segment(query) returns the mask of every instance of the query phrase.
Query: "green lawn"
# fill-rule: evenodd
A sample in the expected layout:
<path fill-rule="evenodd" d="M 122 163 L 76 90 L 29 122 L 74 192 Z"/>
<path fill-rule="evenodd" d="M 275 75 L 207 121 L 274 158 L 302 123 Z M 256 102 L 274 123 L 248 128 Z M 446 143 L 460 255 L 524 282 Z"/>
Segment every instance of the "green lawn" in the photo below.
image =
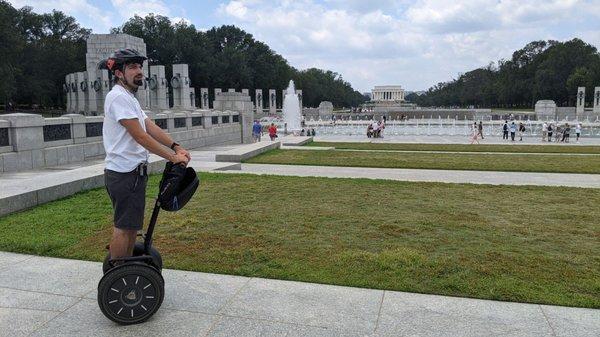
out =
<path fill-rule="evenodd" d="M 396 168 L 427 169 L 464 170 L 495 171 L 538 172 L 559 173 L 585 173 L 596 174 L 600 173 L 600 156 L 588 156 L 512 154 L 501 153 L 493 154 L 433 153 L 420 153 L 349 151 L 327 150 L 282 150 L 278 149 L 266 152 L 256 157 L 243 161 L 248 163 L 334 166 L 359 167 Z"/>
<path fill-rule="evenodd" d="M 401 182 L 380 180 L 311 178 L 230 174 L 202 174 L 201 187 L 185 209 L 176 213 L 161 212 L 154 243 L 163 254 L 166 267 L 180 269 L 363 287 L 513 301 L 600 308 L 600 190 L 590 189 L 538 187 L 521 187 Z M 111 232 L 111 207 L 104 188 L 99 188 L 29 210 L 0 218 L 0 250 L 100 261 Z M 159 176 L 153 176 L 150 181 L 148 205 L 156 191 Z"/>
<path fill-rule="evenodd" d="M 522 153 L 565 153 L 588 154 L 600 154 L 600 146 L 566 145 L 527 145 L 509 144 L 505 145 L 487 144 L 478 144 L 473 145 L 465 144 L 422 144 L 400 143 L 370 143 L 332 142 L 311 142 L 306 146 L 333 147 L 340 149 L 375 150 L 408 151 L 435 151 L 458 152 L 499 152 Z"/>

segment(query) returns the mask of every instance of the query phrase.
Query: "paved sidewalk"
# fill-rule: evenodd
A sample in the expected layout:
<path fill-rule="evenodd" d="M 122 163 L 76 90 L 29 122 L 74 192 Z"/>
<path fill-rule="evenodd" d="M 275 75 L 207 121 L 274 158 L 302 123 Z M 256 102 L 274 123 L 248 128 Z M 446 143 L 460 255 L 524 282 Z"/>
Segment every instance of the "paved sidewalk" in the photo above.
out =
<path fill-rule="evenodd" d="M 172 270 L 164 270 L 166 293 L 162 308 L 146 323 L 133 326 L 119 326 L 105 318 L 100 311 L 96 299 L 96 289 L 101 273 L 101 263 L 43 257 L 0 252 L 0 336 L 70 336 L 133 336 L 304 336 L 308 337 L 329 336 L 546 336 L 552 337 L 567 336 L 590 337 L 597 336 L 600 329 L 600 310 L 493 301 L 356 288 L 296 282 Z"/>
<path fill-rule="evenodd" d="M 307 177 L 311 176 L 337 178 L 362 178 L 422 182 L 463 183 L 501 185 L 560 186 L 590 188 L 600 188 L 600 175 L 596 174 L 539 173 L 519 172 L 475 171 L 445 170 L 411 169 L 372 168 L 354 167 L 322 166 L 296 165 L 253 164 L 242 163 L 241 170 L 222 172 L 237 173 L 263 174 Z"/>

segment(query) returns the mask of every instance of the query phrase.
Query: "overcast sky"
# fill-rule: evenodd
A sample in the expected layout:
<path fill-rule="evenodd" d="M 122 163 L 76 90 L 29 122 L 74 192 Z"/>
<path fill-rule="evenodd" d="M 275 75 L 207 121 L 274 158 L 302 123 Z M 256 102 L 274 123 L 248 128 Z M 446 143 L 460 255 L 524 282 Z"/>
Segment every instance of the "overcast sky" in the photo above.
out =
<path fill-rule="evenodd" d="M 283 56 L 297 69 L 317 67 L 338 72 L 358 90 L 366 92 L 376 85 L 401 85 L 407 90 L 424 90 L 439 82 L 454 79 L 459 74 L 504 58 L 510 58 L 513 51 L 521 48 L 530 41 L 553 39 L 563 41 L 577 37 L 596 46 L 600 47 L 600 0 L 579 1 L 575 0 L 554 1 L 550 0 L 425 0 L 421 1 L 351 0 L 306 0 L 286 1 L 240 0 L 236 1 L 160 0 L 57 0 L 9 0 L 15 7 L 30 6 L 40 13 L 57 9 L 75 17 L 82 26 L 92 29 L 94 33 L 108 33 L 110 28 L 120 25 L 133 15 L 159 14 L 178 20 L 187 20 L 201 30 L 225 24 L 233 24 L 245 30 Z"/>

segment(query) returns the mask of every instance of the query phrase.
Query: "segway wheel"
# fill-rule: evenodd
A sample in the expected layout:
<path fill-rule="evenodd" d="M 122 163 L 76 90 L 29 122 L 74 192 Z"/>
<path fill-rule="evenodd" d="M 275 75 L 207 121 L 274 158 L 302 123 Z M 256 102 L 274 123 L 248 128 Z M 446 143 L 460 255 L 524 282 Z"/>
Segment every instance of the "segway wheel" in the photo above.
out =
<path fill-rule="evenodd" d="M 160 273 L 162 270 L 162 258 L 158 250 L 153 247 L 150 247 L 150 251 L 149 253 L 152 257 L 152 266 L 156 268 Z M 136 242 L 133 252 L 133 256 L 141 256 L 144 252 L 144 246 L 143 242 Z M 110 261 L 110 254 L 107 254 L 104 260 L 103 265 L 103 272 L 104 274 L 108 271 L 113 267 Z"/>
<path fill-rule="evenodd" d="M 98 286 L 98 301 L 101 311 L 106 317 L 115 322 L 123 325 L 140 323 L 145 321 L 153 315 L 161 306 L 164 296 L 164 281 L 161 275 L 154 268 L 144 264 L 132 263 L 127 263 L 122 265 L 115 267 L 103 276 Z"/>

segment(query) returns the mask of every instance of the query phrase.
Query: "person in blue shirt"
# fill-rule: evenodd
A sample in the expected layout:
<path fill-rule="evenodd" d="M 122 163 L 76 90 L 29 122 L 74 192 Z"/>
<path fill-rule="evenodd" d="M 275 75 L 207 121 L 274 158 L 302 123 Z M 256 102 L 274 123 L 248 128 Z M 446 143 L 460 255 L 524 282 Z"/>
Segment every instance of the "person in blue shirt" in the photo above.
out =
<path fill-rule="evenodd" d="M 252 134 L 254 142 L 260 142 L 261 139 L 262 127 L 258 120 L 255 120 L 253 126 L 252 130 Z"/>
<path fill-rule="evenodd" d="M 513 121 L 511 125 L 510 124 L 510 129 L 511 141 L 515 141 L 515 134 L 517 129 L 515 124 Z"/>

